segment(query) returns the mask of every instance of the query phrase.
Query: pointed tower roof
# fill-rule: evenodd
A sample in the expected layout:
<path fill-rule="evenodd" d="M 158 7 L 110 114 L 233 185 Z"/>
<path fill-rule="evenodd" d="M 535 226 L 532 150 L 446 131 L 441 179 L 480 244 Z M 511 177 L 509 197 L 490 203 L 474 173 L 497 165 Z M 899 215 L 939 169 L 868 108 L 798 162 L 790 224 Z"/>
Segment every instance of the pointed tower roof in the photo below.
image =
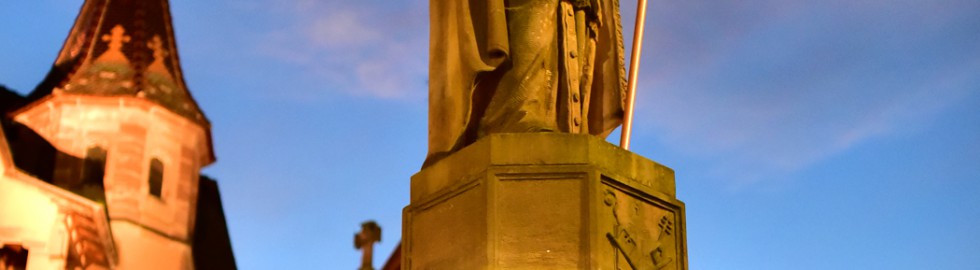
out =
<path fill-rule="evenodd" d="M 28 97 L 32 100 L 59 93 L 109 96 L 134 96 L 155 102 L 182 116 L 208 127 L 209 123 L 187 88 L 183 78 L 175 42 L 168 1 L 164 0 L 86 0 L 51 70 L 45 79 Z"/>

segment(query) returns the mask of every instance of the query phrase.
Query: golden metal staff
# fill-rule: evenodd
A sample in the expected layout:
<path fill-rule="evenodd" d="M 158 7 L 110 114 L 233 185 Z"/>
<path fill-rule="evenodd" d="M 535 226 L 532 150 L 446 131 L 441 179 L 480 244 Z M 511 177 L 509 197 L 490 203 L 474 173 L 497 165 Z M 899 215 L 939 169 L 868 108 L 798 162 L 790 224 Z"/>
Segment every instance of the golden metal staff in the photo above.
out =
<path fill-rule="evenodd" d="M 642 46 L 642 39 L 644 31 L 644 26 L 647 2 L 646 0 L 638 0 L 636 21 L 630 63 L 627 94 L 628 96 L 626 105 L 624 109 L 623 127 L 621 131 L 621 136 L 620 145 L 624 150 L 629 150 L 631 132 L 636 92 L 637 79 L 639 68 L 639 63 Z"/>

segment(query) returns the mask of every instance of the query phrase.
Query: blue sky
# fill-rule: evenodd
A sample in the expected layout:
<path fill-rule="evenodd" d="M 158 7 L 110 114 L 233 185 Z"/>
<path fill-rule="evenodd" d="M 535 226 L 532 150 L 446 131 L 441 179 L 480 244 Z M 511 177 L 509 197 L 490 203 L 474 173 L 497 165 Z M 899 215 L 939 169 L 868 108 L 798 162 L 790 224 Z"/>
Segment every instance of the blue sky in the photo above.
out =
<path fill-rule="evenodd" d="M 632 151 L 676 169 L 678 197 L 686 202 L 691 269 L 975 269 L 980 263 L 980 15 L 980 2 L 973 0 L 821 0 L 666 1 L 650 1 Z M 375 265 L 381 265 L 400 237 L 401 209 L 408 204 L 408 182 L 425 157 L 427 116 L 428 1 L 244 0 L 170 1 L 185 80 L 212 123 L 218 162 L 203 171 L 219 180 L 237 260 L 243 269 L 356 269 L 360 257 L 350 239 L 363 220 L 376 219 L 384 230 Z M 0 2 L 0 83 L 24 93 L 39 83 L 52 63 L 79 9 L 82 0 L 36 0 Z M 635 3 L 623 2 L 624 23 L 629 40 Z"/>

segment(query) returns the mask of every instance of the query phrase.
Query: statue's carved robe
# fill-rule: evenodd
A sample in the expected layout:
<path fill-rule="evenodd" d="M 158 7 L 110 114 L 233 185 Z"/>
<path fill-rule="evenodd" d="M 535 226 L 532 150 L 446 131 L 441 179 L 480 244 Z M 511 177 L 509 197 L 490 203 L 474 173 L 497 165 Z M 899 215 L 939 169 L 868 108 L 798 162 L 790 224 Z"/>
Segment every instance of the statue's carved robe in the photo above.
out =
<path fill-rule="evenodd" d="M 621 123 L 625 85 L 623 51 L 618 0 L 431 0 L 430 4 L 429 137 L 429 152 L 425 166 L 470 144 L 486 134 L 506 132 L 531 132 L 546 131 L 593 134 L 604 137 Z"/>

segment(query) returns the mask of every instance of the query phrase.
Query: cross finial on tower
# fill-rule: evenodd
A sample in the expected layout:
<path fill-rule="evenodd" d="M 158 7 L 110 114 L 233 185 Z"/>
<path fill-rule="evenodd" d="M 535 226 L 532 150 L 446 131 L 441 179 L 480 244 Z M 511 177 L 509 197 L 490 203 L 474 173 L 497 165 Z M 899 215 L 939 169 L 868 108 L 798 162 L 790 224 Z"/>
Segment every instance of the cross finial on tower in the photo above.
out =
<path fill-rule="evenodd" d="M 102 41 L 108 42 L 108 48 L 103 54 L 96 59 L 97 62 L 116 62 L 129 63 L 126 57 L 122 52 L 122 47 L 124 43 L 128 43 L 131 39 L 131 37 L 125 34 L 125 28 L 121 25 L 116 25 L 110 30 L 110 34 L 104 34 L 101 38 Z"/>
<path fill-rule="evenodd" d="M 147 42 L 147 47 L 152 50 L 154 55 L 155 61 L 160 61 L 170 53 L 164 48 L 163 43 L 159 35 L 154 35 L 151 41 Z"/>
<path fill-rule="evenodd" d="M 159 35 L 154 35 L 150 41 L 146 42 L 146 46 L 153 51 L 153 55 L 154 59 L 147 69 L 150 72 L 155 72 L 162 75 L 166 76 L 168 79 L 172 79 L 172 75 L 164 64 L 164 59 L 168 56 L 170 52 L 166 48 L 162 39 Z M 170 91 L 164 90 L 168 92 Z"/>
<path fill-rule="evenodd" d="M 372 262 L 373 250 L 373 244 L 381 241 L 381 229 L 375 221 L 368 221 L 361 224 L 362 228 L 360 232 L 355 234 L 354 239 L 355 248 L 362 250 L 362 263 L 359 270 L 373 270 Z"/>
<path fill-rule="evenodd" d="M 111 34 L 107 34 L 102 36 L 102 41 L 109 41 L 109 50 L 115 50 L 117 51 L 121 49 L 123 43 L 127 43 L 131 40 L 130 36 L 125 35 L 125 29 L 121 25 L 117 25 L 111 29 Z"/>

